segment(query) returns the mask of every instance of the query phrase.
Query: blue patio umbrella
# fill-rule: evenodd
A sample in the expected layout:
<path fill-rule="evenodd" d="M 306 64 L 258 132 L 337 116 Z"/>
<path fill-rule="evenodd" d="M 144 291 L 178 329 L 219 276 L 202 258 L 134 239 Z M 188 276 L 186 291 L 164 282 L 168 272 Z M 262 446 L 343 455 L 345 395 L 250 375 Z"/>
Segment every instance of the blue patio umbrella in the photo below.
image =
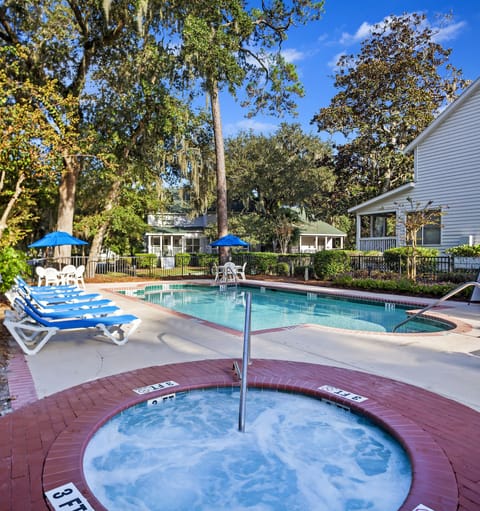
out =
<path fill-rule="evenodd" d="M 87 242 L 73 236 L 66 232 L 62 231 L 55 231 L 45 235 L 44 237 L 36 241 L 29 245 L 29 248 L 42 248 L 59 246 L 64 245 L 87 245 Z"/>
<path fill-rule="evenodd" d="M 234 247 L 232 246 L 248 247 L 249 245 L 248 243 L 242 240 L 236 236 L 231 234 L 227 234 L 227 235 L 222 237 L 215 241 L 209 244 L 213 247 Z"/>

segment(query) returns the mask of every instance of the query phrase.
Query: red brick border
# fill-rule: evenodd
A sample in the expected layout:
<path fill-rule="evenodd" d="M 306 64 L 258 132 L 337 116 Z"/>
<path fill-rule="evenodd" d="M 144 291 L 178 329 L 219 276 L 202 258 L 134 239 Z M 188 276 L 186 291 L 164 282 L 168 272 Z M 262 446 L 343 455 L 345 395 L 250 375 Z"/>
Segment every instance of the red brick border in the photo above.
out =
<path fill-rule="evenodd" d="M 332 385 L 370 398 L 362 404 L 344 400 L 343 404 L 372 416 L 404 443 L 413 461 L 414 477 L 412 489 L 400 511 L 411 511 L 421 503 L 436 511 L 478 511 L 480 507 L 480 446 L 477 438 L 480 427 L 480 413 L 458 403 L 414 386 L 365 373 L 338 368 L 298 362 L 255 359 L 249 369 L 249 384 L 282 390 L 297 391 L 332 399 L 331 395 L 318 390 L 321 385 Z M 68 482 L 74 482 L 97 511 L 102 510 L 86 486 L 81 468 L 81 456 L 88 440 L 97 427 L 118 411 L 145 398 L 137 396 L 131 389 L 173 379 L 181 384 L 178 390 L 214 386 L 238 385 L 232 370 L 232 360 L 222 359 L 157 366 L 121 374 L 86 383 L 40 400 L 0 418 L 0 511 L 41 511 L 50 509 L 43 492 Z"/>

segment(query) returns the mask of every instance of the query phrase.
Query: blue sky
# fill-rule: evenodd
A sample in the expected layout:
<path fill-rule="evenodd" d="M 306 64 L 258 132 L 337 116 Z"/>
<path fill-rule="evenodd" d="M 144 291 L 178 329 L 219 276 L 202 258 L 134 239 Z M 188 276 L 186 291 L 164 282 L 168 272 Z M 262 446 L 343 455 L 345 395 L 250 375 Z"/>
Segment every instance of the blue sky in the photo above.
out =
<path fill-rule="evenodd" d="M 389 15 L 399 15 L 412 12 L 424 12 L 431 26 L 437 26 L 437 14 L 452 14 L 452 19 L 449 25 L 442 28 L 437 40 L 443 47 L 453 49 L 449 61 L 456 67 L 462 69 L 465 78 L 473 80 L 480 76 L 480 60 L 478 54 L 480 50 L 480 2 L 472 0 L 383 0 L 325 0 L 325 12 L 320 21 L 303 27 L 297 27 L 291 32 L 283 47 L 286 58 L 295 63 L 306 92 L 305 97 L 298 100 L 298 117 L 281 119 L 265 116 L 258 116 L 252 119 L 246 119 L 240 106 L 225 93 L 222 97 L 221 110 L 225 136 L 231 136 L 242 130 L 252 129 L 256 132 L 268 133 L 274 131 L 282 121 L 299 122 L 307 133 L 317 133 L 316 127 L 310 124 L 311 117 L 322 107 L 328 106 L 336 91 L 333 87 L 336 61 L 341 53 L 356 54 L 360 50 L 360 43 L 368 34 L 369 27 L 381 21 Z"/>

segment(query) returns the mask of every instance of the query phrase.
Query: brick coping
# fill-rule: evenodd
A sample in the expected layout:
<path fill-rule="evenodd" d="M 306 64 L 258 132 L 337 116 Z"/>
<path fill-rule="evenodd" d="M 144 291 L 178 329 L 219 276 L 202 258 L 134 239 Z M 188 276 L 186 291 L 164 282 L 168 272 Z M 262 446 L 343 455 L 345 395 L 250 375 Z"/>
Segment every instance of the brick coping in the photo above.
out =
<path fill-rule="evenodd" d="M 269 360 L 254 360 L 249 369 L 249 386 L 302 393 L 336 402 L 372 419 L 398 439 L 405 448 L 412 462 L 413 476 L 411 489 L 399 511 L 411 511 L 422 504 L 436 511 L 451 511 L 459 509 L 459 490 L 456 478 L 456 467 L 449 459 L 442 445 L 442 437 L 432 433 L 436 429 L 441 429 L 441 423 L 432 428 L 426 427 L 433 418 L 421 413 L 421 406 L 411 418 L 413 400 L 424 404 L 431 398 L 443 407 L 458 406 L 466 413 L 475 415 L 477 424 L 480 424 L 480 414 L 461 405 L 409 385 L 355 371 L 312 364 Z M 71 407 L 84 391 L 98 396 L 88 409 L 73 410 L 75 415 L 53 442 L 45 459 L 42 479 L 44 492 L 72 481 L 96 511 L 104 509 L 91 493 L 85 481 L 82 469 L 83 454 L 89 439 L 99 427 L 118 412 L 137 403 L 173 391 L 168 389 L 150 393 L 146 396 L 138 396 L 132 389 L 174 379 L 180 385 L 173 390 L 180 391 L 209 387 L 239 386 L 231 369 L 233 360 L 221 359 L 152 367 L 84 384 L 59 394 L 56 399 L 66 398 Z M 369 399 L 361 404 L 319 389 L 324 384 L 360 394 Z M 112 396 L 108 389 L 122 387 Z"/>

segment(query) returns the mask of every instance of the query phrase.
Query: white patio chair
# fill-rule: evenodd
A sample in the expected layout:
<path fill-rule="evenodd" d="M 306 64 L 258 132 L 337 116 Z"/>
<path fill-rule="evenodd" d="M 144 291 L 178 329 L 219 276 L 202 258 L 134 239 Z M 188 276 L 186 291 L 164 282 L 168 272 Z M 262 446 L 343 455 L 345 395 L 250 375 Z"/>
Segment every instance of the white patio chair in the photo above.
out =
<path fill-rule="evenodd" d="M 226 262 L 223 266 L 223 273 L 221 279 L 222 282 L 237 282 L 237 274 L 236 265 L 232 262 Z"/>
<path fill-rule="evenodd" d="M 84 278 L 85 266 L 81 265 L 76 268 L 76 270 L 74 276 L 73 275 L 72 283 L 84 289 L 85 289 L 85 285 Z"/>
<path fill-rule="evenodd" d="M 246 280 L 245 271 L 247 263 L 246 261 L 242 266 L 237 266 L 236 268 L 236 272 L 239 277 L 243 280 Z"/>
<path fill-rule="evenodd" d="M 214 276 L 214 281 L 217 282 L 220 280 L 221 280 L 223 273 L 223 267 L 219 267 L 215 262 L 212 267 L 212 273 Z"/>
<path fill-rule="evenodd" d="M 46 268 L 45 267 L 44 279 L 45 283 L 43 284 L 46 286 L 57 286 L 61 284 L 61 280 L 59 272 L 57 269 L 50 267 Z"/>
<path fill-rule="evenodd" d="M 38 286 L 42 286 L 44 284 L 45 274 L 45 269 L 41 266 L 36 266 L 35 268 L 35 272 L 37 276 L 38 280 L 37 284 Z"/>
<path fill-rule="evenodd" d="M 66 265 L 61 269 L 60 276 L 62 280 L 62 284 L 69 284 L 75 276 L 76 268 L 75 266 L 70 264 L 71 265 Z"/>

